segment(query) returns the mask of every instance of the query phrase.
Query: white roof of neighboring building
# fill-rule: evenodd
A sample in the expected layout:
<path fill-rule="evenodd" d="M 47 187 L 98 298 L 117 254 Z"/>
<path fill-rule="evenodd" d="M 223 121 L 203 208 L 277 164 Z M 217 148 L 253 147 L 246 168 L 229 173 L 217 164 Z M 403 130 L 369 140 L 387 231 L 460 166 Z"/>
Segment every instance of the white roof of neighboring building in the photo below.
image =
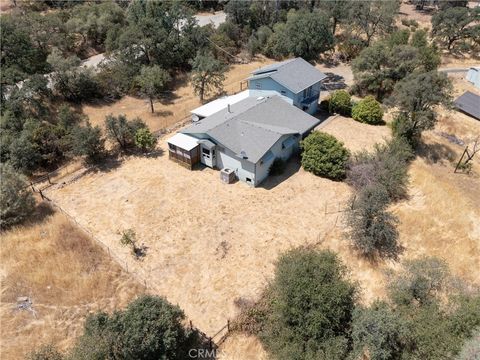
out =
<path fill-rule="evenodd" d="M 170 144 L 174 145 L 183 149 L 187 151 L 189 151 L 198 146 L 198 139 L 195 138 L 182 133 L 176 133 L 175 135 L 170 138 L 167 142 Z"/>
<path fill-rule="evenodd" d="M 223 97 L 210 102 L 191 111 L 191 113 L 202 117 L 207 117 L 213 114 L 226 108 L 229 104 L 232 105 L 248 97 L 250 91 L 246 90 L 235 95 L 227 96 Z"/>

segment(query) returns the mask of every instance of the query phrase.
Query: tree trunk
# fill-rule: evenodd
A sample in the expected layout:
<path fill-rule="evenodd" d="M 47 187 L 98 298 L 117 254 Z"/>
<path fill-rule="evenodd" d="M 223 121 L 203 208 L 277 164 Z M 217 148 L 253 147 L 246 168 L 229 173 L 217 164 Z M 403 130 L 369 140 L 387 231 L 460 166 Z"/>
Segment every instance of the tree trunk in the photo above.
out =
<path fill-rule="evenodd" d="M 199 94 L 201 103 L 203 104 L 204 99 L 205 83 L 205 79 L 202 79 L 201 83 L 200 92 Z"/>
<path fill-rule="evenodd" d="M 154 110 L 153 101 L 152 97 L 149 97 L 151 110 L 151 113 L 154 113 Z"/>
<path fill-rule="evenodd" d="M 451 46 L 452 46 L 456 39 L 454 38 L 450 38 L 452 39 L 449 39 L 447 47 L 448 52 L 449 51 L 451 50 Z"/>

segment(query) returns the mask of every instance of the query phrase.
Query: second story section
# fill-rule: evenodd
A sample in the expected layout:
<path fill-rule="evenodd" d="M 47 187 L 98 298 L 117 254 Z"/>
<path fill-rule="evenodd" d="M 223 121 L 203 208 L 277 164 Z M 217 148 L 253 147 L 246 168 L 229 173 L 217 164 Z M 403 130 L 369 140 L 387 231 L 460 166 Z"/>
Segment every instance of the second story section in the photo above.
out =
<path fill-rule="evenodd" d="M 321 87 L 321 82 L 328 77 L 302 58 L 295 58 L 286 61 L 266 66 L 252 72 L 248 79 L 248 85 L 251 96 L 262 96 L 272 92 L 276 92 L 280 95 L 290 98 L 295 106 L 305 111 L 310 114 L 314 114 L 317 110 Z"/>

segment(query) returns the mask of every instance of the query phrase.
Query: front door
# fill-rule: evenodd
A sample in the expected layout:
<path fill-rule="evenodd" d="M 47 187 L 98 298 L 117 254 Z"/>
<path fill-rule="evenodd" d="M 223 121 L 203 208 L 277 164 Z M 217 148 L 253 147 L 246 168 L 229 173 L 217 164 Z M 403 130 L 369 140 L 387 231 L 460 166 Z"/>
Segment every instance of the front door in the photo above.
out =
<path fill-rule="evenodd" d="M 216 163 L 216 153 L 215 148 L 211 148 L 211 149 L 201 146 L 201 162 L 205 165 L 212 168 L 215 167 Z"/>

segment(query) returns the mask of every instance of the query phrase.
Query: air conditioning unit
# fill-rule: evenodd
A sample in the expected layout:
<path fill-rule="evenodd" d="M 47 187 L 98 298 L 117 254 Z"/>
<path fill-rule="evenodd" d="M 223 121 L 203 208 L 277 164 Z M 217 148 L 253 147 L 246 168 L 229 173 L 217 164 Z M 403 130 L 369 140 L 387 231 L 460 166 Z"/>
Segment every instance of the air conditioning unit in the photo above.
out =
<path fill-rule="evenodd" d="M 220 171 L 220 177 L 223 182 L 229 184 L 233 183 L 236 179 L 236 175 L 234 170 L 227 168 L 225 168 Z"/>

